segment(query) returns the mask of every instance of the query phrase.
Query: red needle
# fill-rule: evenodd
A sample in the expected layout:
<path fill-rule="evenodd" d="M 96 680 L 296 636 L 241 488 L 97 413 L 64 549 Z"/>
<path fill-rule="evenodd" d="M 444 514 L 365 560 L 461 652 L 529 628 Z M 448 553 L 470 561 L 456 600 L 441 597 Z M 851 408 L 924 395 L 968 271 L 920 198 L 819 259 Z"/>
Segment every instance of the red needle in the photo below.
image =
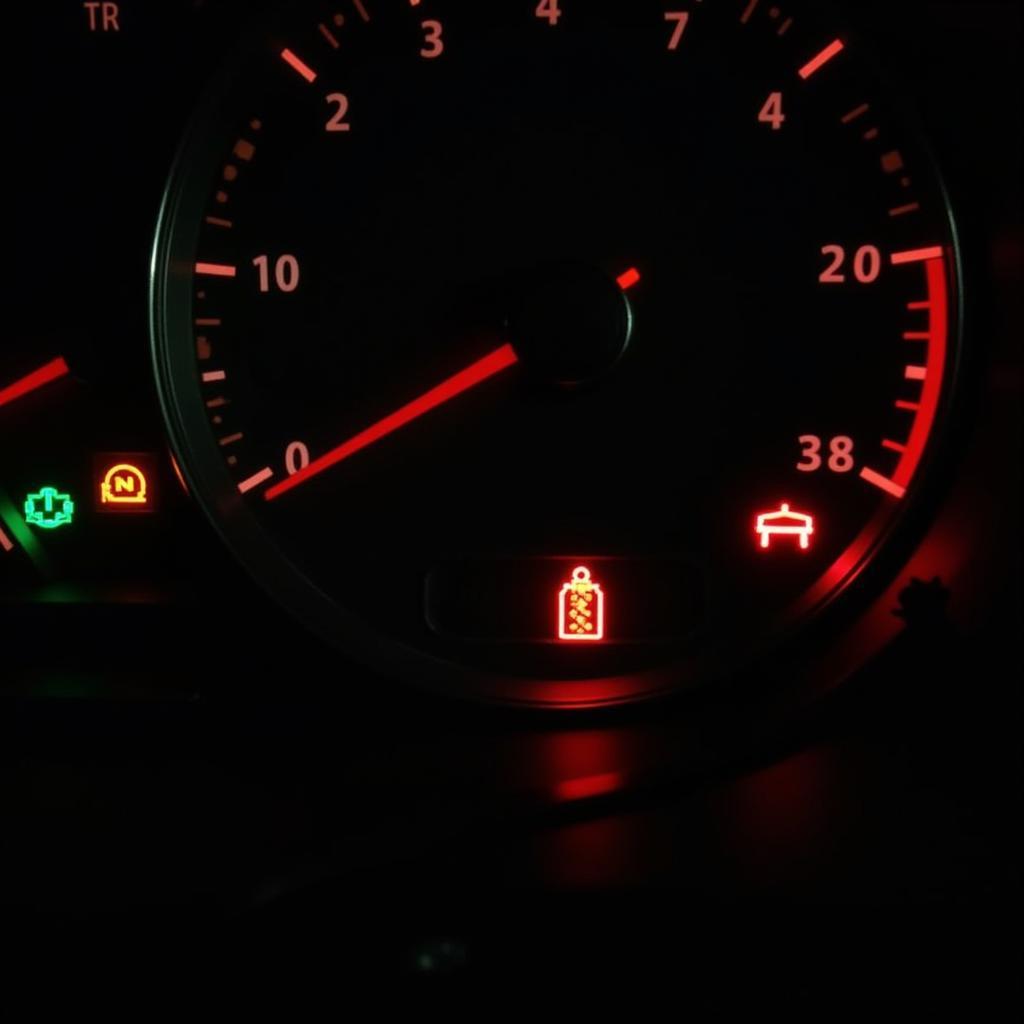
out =
<path fill-rule="evenodd" d="M 311 463 L 304 469 L 265 491 L 265 500 L 272 501 L 422 416 L 518 362 L 518 357 L 511 344 L 506 344 L 352 438 Z"/>
<path fill-rule="evenodd" d="M 69 373 L 69 368 L 64 358 L 60 357 L 4 388 L 0 389 L 0 407 L 10 403 L 29 394 L 33 391 Z"/>

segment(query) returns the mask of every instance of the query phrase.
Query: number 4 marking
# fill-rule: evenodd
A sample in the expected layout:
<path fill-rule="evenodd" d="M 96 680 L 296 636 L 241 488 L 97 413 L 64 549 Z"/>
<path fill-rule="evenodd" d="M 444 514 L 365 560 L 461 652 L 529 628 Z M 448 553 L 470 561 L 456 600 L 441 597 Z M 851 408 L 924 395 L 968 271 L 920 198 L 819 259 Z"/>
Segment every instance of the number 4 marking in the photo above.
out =
<path fill-rule="evenodd" d="M 690 15 L 689 12 L 665 12 L 665 21 L 674 24 L 672 32 L 668 45 L 668 51 L 677 51 L 681 41 L 689 20 Z"/>
<path fill-rule="evenodd" d="M 772 92 L 760 111 L 758 119 L 760 123 L 766 123 L 771 125 L 773 131 L 781 130 L 782 126 L 786 119 L 783 109 L 783 97 L 781 92 Z"/>
<path fill-rule="evenodd" d="M 549 25 L 553 26 L 557 25 L 562 15 L 559 5 L 559 0 L 540 0 L 535 12 L 538 19 L 547 20 Z"/>

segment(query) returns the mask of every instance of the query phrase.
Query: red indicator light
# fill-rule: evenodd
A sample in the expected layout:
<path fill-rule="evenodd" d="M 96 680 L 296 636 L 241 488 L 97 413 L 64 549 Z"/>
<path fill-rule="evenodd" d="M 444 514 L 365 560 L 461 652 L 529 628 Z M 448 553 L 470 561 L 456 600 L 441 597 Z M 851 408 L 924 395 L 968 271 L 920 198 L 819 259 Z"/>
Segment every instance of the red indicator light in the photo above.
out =
<path fill-rule="evenodd" d="M 593 581 L 590 570 L 581 565 L 573 571 L 571 580 L 563 585 L 558 595 L 558 639 L 565 641 L 598 641 L 604 638 L 604 594 L 600 584 Z"/>
<path fill-rule="evenodd" d="M 813 517 L 802 513 L 792 511 L 789 504 L 783 503 L 779 510 L 759 515 L 757 519 L 756 532 L 760 539 L 760 548 L 769 549 L 773 536 L 794 536 L 799 538 L 799 547 L 804 550 L 809 549 L 811 536 L 814 532 Z"/>
<path fill-rule="evenodd" d="M 145 454 L 102 453 L 96 456 L 96 510 L 105 513 L 148 513 L 155 510 L 154 492 L 155 464 L 153 457 Z"/>
<path fill-rule="evenodd" d="M 631 268 L 617 277 L 617 282 L 619 286 L 623 291 L 627 291 L 637 284 L 641 279 L 641 273 L 635 268 Z"/>

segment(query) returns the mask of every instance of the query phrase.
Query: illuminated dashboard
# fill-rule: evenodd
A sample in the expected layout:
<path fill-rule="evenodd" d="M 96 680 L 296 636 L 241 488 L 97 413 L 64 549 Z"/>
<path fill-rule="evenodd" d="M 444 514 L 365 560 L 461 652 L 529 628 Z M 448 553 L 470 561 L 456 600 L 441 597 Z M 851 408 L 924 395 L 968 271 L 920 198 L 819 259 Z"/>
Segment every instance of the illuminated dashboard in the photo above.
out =
<path fill-rule="evenodd" d="M 302 623 L 370 669 L 422 686 L 515 704 L 595 706 L 705 685 L 743 670 L 811 626 L 890 546 L 925 494 L 929 467 L 940 462 L 961 361 L 961 268 L 954 213 L 923 135 L 872 63 L 869 43 L 827 11 L 786 14 L 757 2 L 673 11 L 658 3 L 563 6 L 515 2 L 465 8 L 393 3 L 326 16 L 318 6 L 250 18 L 197 104 L 173 166 L 153 247 L 150 322 L 155 380 L 170 441 L 141 435 L 140 404 L 153 422 L 152 384 L 141 333 L 120 341 L 107 326 L 113 224 L 82 224 L 83 246 L 101 247 L 77 275 L 100 316 L 94 323 L 68 300 L 41 337 L 30 320 L 4 354 L 0 400 L 6 429 L 22 439 L 4 459 L 4 590 L 68 600 L 77 588 L 176 577 L 168 526 L 191 494 L 251 576 Z M 83 59 L 122 42 L 119 7 L 78 10 Z M 32 278 L 14 292 L 39 310 Z M 135 195 L 135 188 L 99 205 L 105 215 Z M 57 213 L 65 232 L 83 212 Z"/>
<path fill-rule="evenodd" d="M 882 707 L 919 673 L 960 694 L 965 663 L 993 666 L 1019 647 L 1020 109 L 1012 71 L 1020 20 L 1015 4 L 774 4 L 766 1 L 340 0 L 336 3 L 132 2 L 35 5 L 19 11 L 18 97 L 7 125 L 4 342 L 0 347 L 0 602 L 4 696 L 26 709 L 39 736 L 55 699 L 126 709 L 133 737 L 138 706 L 268 715 L 255 731 L 296 765 L 311 734 L 342 747 L 384 805 L 391 765 L 368 738 L 394 734 L 399 792 L 422 763 L 436 767 L 439 791 L 482 805 L 497 795 L 556 810 L 652 791 L 764 756 L 834 695 L 874 694 Z"/>

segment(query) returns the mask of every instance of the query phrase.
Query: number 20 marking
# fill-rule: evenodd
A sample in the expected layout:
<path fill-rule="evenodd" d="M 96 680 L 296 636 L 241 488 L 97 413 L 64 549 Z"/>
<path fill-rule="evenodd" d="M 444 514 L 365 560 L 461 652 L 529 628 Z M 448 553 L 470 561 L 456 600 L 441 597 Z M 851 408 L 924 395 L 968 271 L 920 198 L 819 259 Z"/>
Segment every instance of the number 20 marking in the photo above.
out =
<path fill-rule="evenodd" d="M 875 246 L 867 245 L 856 250 L 852 261 L 854 277 L 860 284 L 871 284 L 879 279 L 882 267 L 881 251 Z M 827 245 L 822 248 L 821 253 L 830 259 L 830 264 L 820 275 L 819 282 L 825 284 L 841 284 L 847 282 L 847 276 L 843 271 L 847 258 L 846 250 L 840 245 Z"/>

